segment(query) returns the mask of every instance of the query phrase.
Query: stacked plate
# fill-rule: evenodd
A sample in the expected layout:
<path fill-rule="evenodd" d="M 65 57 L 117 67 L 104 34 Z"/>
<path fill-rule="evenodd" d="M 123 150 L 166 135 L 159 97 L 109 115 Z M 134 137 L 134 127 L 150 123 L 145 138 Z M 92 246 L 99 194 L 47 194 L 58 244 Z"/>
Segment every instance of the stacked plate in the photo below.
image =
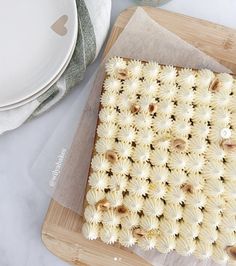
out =
<path fill-rule="evenodd" d="M 76 45 L 78 29 L 78 24 L 77 9 L 75 0 L 16 0 L 2 1 L 0 11 L 0 104 L 0 111 L 13 109 L 29 102 L 35 99 L 48 90 L 62 75 L 69 63 L 73 54 Z"/>

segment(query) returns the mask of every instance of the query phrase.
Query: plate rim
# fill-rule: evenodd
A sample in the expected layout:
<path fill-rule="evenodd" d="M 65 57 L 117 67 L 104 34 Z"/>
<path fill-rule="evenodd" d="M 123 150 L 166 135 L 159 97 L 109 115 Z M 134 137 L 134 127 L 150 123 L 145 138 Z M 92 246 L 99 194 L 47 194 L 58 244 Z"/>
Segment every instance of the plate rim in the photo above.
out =
<path fill-rule="evenodd" d="M 47 92 L 56 82 L 60 79 L 67 68 L 72 58 L 76 47 L 77 42 L 77 38 L 68 59 L 61 69 L 57 76 L 56 76 L 54 80 L 53 80 L 46 86 L 41 90 L 30 96 L 16 103 L 10 105 L 4 106 L 0 106 L 0 112 L 8 111 L 16 109 L 21 107 L 35 100 L 43 94 Z"/>
<path fill-rule="evenodd" d="M 18 100 L 12 100 L 5 104 L 0 104 L 0 113 L 1 111 L 10 110 L 19 107 L 31 101 L 33 101 L 33 97 L 35 99 L 41 95 L 45 92 L 55 83 L 56 83 L 63 73 L 70 62 L 74 52 L 76 46 L 78 34 L 78 19 L 75 19 L 75 21 L 72 40 L 71 41 L 69 45 L 70 47 L 67 52 L 66 55 L 62 61 L 62 62 L 59 69 L 59 66 L 56 72 L 49 78 L 47 82 L 42 82 L 41 86 L 40 86 L 32 92 L 25 96 L 18 97 Z M 71 0 L 71 4 L 74 6 L 70 9 L 74 11 L 74 18 L 78 18 L 78 14 L 76 1 L 75 0 Z"/>

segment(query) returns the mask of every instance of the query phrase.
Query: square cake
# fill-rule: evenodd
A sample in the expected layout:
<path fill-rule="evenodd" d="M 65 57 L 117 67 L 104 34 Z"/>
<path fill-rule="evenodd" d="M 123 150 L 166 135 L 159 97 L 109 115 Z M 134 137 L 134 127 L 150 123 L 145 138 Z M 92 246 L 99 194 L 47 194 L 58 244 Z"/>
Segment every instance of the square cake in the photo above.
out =
<path fill-rule="evenodd" d="M 88 182 L 89 188 L 86 197 L 86 205 L 84 213 L 85 222 L 82 231 L 86 238 L 92 240 L 99 238 L 106 244 L 119 243 L 126 248 L 136 244 L 144 250 L 156 249 L 163 254 L 174 250 L 179 254 L 185 256 L 192 254 L 201 259 L 212 258 L 215 262 L 224 264 L 236 260 L 236 82 L 233 76 L 225 73 L 216 74 L 207 69 L 195 70 L 160 65 L 155 62 L 145 62 L 114 57 L 106 63 L 106 78 L 104 82 L 94 150 Z"/>

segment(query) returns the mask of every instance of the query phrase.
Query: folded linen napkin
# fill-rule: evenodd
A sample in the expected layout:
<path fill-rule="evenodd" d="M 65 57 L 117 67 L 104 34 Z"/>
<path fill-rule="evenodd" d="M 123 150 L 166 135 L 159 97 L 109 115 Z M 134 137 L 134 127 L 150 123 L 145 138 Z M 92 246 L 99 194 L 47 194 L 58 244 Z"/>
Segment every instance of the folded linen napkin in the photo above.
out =
<path fill-rule="evenodd" d="M 94 61 L 100 50 L 107 34 L 110 24 L 111 0 L 76 0 L 78 16 L 78 37 L 74 53 L 70 62 L 67 68 L 60 79 L 47 91 L 36 99 L 20 107 L 5 111 L 0 111 L 0 134 L 18 127 L 27 121 L 37 116 L 46 111 L 64 97 L 70 89 L 74 87 L 78 82 L 82 80 L 87 66 Z"/>

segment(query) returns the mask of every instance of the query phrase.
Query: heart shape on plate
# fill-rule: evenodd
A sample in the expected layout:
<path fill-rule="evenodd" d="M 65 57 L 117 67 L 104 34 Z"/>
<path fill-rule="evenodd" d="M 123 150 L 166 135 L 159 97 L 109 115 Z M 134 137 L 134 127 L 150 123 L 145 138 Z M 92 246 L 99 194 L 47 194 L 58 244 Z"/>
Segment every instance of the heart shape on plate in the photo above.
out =
<path fill-rule="evenodd" d="M 62 15 L 51 27 L 52 30 L 56 33 L 61 36 L 65 36 L 66 35 L 68 30 L 67 29 L 65 25 L 68 20 L 68 16 L 66 15 Z"/>

